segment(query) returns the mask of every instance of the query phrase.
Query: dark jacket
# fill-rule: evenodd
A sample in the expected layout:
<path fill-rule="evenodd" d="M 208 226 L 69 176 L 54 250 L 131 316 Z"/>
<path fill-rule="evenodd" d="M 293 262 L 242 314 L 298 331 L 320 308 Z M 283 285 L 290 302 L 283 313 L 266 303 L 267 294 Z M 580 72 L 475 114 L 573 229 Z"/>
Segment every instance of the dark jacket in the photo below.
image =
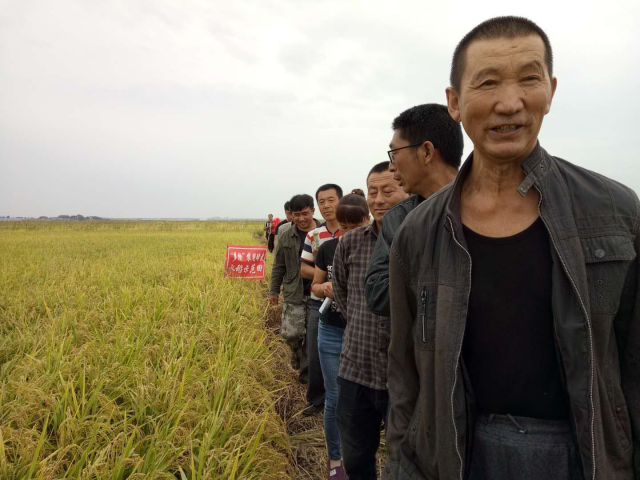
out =
<path fill-rule="evenodd" d="M 555 339 L 571 409 L 570 423 L 581 456 L 585 479 L 640 480 L 640 301 L 638 264 L 640 204 L 634 192 L 620 184 L 548 154 L 539 145 L 523 164 L 526 179 L 517 190 L 522 194 L 535 187 L 540 193 L 540 214 L 549 234 L 553 260 L 552 280 Z M 387 431 L 388 464 L 384 474 L 385 479 L 464 479 L 468 473 L 474 414 L 472 394 L 461 357 L 471 282 L 471 259 L 464 239 L 460 214 L 460 189 L 472 161 L 470 156 L 453 184 L 444 188 L 411 212 L 395 236 L 390 255 L 391 337 L 388 380 L 390 407 Z"/>
<path fill-rule="evenodd" d="M 389 284 L 389 250 L 396 232 L 408 214 L 425 199 L 419 195 L 412 195 L 394 206 L 384 215 L 381 232 L 378 237 L 365 279 L 364 291 L 367 304 L 370 310 L 375 314 L 381 316 L 390 316 L 390 309 L 388 288 Z"/>

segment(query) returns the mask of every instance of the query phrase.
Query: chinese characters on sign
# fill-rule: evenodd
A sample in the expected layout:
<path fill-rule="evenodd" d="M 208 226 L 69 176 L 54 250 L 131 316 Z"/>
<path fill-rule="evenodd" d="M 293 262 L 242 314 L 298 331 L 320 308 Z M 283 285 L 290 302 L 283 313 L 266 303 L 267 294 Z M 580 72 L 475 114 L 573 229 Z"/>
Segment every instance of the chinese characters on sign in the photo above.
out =
<path fill-rule="evenodd" d="M 237 277 L 253 279 L 265 279 L 265 267 L 267 248 L 266 246 L 254 246 L 228 245 L 227 248 L 225 266 L 225 277 Z"/>

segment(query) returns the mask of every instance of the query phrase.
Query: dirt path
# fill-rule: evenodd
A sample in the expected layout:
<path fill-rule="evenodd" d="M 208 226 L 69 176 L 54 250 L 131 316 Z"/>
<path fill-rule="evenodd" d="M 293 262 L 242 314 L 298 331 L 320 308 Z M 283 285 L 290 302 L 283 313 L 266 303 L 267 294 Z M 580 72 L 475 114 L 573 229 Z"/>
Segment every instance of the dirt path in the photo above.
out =
<path fill-rule="evenodd" d="M 289 436 L 292 449 L 292 463 L 294 467 L 294 473 L 293 478 L 297 480 L 326 480 L 326 464 L 327 458 L 324 437 L 322 414 L 307 418 L 300 413 L 306 404 L 306 385 L 300 384 L 297 380 L 297 372 L 291 368 L 288 356 L 286 355 L 279 362 L 279 368 L 288 386 L 287 390 L 283 393 L 277 406 L 278 412 L 285 423 Z M 276 335 L 281 323 L 281 306 L 274 308 L 268 308 L 265 313 L 265 320 L 266 328 Z"/>
<path fill-rule="evenodd" d="M 298 383 L 298 373 L 290 366 L 289 351 L 285 346 L 282 357 L 278 359 L 278 369 L 288 387 L 281 395 L 277 407 L 278 412 L 285 423 L 292 450 L 292 457 L 293 473 L 292 477 L 296 480 L 326 480 L 327 476 L 326 467 L 327 457 L 323 426 L 323 418 L 321 414 L 311 417 L 305 417 L 301 413 L 306 404 L 306 386 Z M 281 342 L 278 332 L 281 324 L 282 299 L 278 307 L 269 307 L 265 300 L 265 327 Z M 378 454 L 378 471 L 380 476 L 386 459 L 386 452 L 383 433 L 382 444 Z M 264 236 L 255 235 L 257 240 L 264 244 Z M 268 286 L 265 284 L 265 298 L 268 297 Z"/>
<path fill-rule="evenodd" d="M 283 394 L 278 404 L 278 411 L 286 426 L 292 448 L 292 461 L 294 468 L 293 478 L 297 480 L 327 480 L 326 467 L 327 457 L 324 436 L 322 415 L 307 417 L 300 414 L 306 403 L 306 386 L 301 384 L 297 380 L 297 372 L 291 368 L 288 355 L 279 362 L 279 368 L 287 382 L 288 388 Z M 267 308 L 265 312 L 265 320 L 266 328 L 276 335 L 281 323 L 281 306 L 274 308 Z M 380 475 L 386 459 L 386 453 L 383 435 L 381 448 L 378 453 L 378 470 Z"/>

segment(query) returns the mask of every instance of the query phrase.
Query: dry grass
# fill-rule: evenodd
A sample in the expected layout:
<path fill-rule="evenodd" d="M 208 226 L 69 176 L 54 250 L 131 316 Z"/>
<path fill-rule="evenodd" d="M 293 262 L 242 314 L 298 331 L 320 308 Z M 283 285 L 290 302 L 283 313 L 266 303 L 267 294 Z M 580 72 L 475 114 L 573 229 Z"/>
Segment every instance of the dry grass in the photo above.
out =
<path fill-rule="evenodd" d="M 79 223 L 6 222 L 0 225 L 0 478 L 80 478 L 87 479 L 162 478 L 277 479 L 294 477 L 290 465 L 292 452 L 284 424 L 276 408 L 289 380 L 280 372 L 279 361 L 287 352 L 262 325 L 265 305 L 261 283 L 223 279 L 222 257 L 226 243 L 253 243 L 252 234 L 261 224 L 197 222 L 101 222 Z"/>
<path fill-rule="evenodd" d="M 0 478 L 159 479 L 324 479 L 326 475 L 326 451 L 321 416 L 302 417 L 306 391 L 289 365 L 289 351 L 276 332 L 280 325 L 280 310 L 267 307 L 266 283 L 224 279 L 222 260 L 226 244 L 251 244 L 263 239 L 260 222 L 0 222 Z"/>

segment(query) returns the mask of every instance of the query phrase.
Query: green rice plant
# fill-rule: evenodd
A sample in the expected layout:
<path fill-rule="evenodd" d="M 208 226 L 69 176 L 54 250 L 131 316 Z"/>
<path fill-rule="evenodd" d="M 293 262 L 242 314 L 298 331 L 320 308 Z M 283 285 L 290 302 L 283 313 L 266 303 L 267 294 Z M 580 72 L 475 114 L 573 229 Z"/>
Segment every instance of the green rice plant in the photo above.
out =
<path fill-rule="evenodd" d="M 0 478 L 133 479 L 278 479 L 291 477 L 289 439 L 274 406 L 286 385 L 274 366 L 286 350 L 263 326 L 264 299 L 262 282 L 225 279 L 223 262 L 226 244 L 255 244 L 262 225 L 257 222 L 4 222 L 0 223 Z"/>

